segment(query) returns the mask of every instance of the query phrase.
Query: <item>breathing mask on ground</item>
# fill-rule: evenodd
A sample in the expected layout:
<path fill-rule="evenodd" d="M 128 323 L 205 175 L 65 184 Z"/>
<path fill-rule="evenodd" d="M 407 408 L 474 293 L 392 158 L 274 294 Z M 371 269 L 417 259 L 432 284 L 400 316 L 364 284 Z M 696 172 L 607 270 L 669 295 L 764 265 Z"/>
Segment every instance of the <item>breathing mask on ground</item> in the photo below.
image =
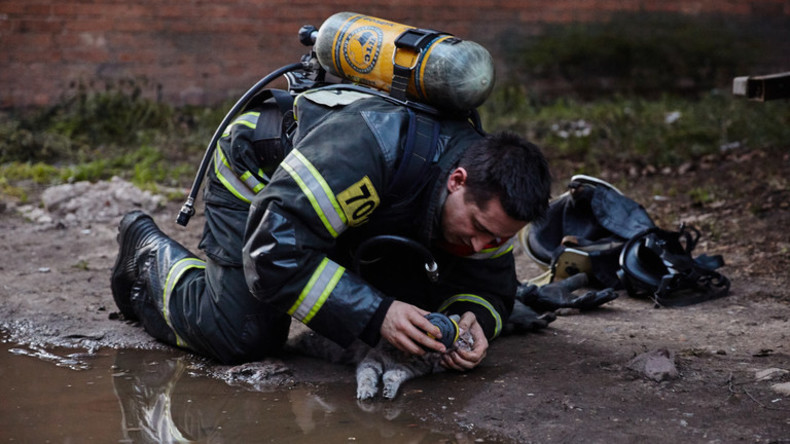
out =
<path fill-rule="evenodd" d="M 642 206 L 605 181 L 590 176 L 578 175 L 572 177 L 567 192 L 551 202 L 546 218 L 523 229 L 519 234 L 519 241 L 525 253 L 546 271 L 525 283 L 540 287 L 558 282 L 581 273 L 587 275 L 589 287 L 596 288 L 626 289 L 630 296 L 649 296 L 659 305 L 687 305 L 727 295 L 730 280 L 713 270 L 725 265 L 721 256 L 701 255 L 695 258 L 692 254 L 700 236 L 699 230 L 681 225 L 679 232 L 659 229 Z"/>

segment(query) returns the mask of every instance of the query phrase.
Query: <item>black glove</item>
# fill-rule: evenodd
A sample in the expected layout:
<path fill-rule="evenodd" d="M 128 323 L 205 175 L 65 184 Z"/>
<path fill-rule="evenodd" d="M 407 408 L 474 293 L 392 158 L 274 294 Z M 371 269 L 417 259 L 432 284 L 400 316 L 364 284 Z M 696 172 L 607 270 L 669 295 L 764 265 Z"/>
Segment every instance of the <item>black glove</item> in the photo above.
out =
<path fill-rule="evenodd" d="M 611 287 L 600 291 L 589 291 L 580 296 L 574 295 L 572 292 L 588 284 L 588 279 L 586 273 L 579 273 L 566 279 L 539 287 L 533 284 L 524 283 L 519 285 L 516 295 L 517 300 L 537 311 L 553 311 L 560 308 L 575 308 L 583 311 L 595 308 L 618 297 Z"/>
<path fill-rule="evenodd" d="M 545 328 L 556 319 L 556 315 L 550 312 L 540 315 L 536 312 L 519 301 L 516 300 L 511 314 L 504 326 L 503 331 L 504 334 L 512 334 L 532 332 Z"/>

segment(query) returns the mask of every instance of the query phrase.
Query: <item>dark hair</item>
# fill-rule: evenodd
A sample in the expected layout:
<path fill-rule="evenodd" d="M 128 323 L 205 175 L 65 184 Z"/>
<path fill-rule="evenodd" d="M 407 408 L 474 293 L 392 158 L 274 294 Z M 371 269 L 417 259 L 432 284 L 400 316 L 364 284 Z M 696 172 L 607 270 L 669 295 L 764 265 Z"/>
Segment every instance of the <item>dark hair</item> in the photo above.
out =
<path fill-rule="evenodd" d="M 526 221 L 534 221 L 542 218 L 547 210 L 551 191 L 551 176 L 547 161 L 538 147 L 513 133 L 503 132 L 488 136 L 483 140 L 469 147 L 460 160 L 458 166 L 464 168 L 468 172 L 466 183 L 469 196 L 481 209 L 493 196 L 498 196 L 507 215 L 517 220 Z"/>

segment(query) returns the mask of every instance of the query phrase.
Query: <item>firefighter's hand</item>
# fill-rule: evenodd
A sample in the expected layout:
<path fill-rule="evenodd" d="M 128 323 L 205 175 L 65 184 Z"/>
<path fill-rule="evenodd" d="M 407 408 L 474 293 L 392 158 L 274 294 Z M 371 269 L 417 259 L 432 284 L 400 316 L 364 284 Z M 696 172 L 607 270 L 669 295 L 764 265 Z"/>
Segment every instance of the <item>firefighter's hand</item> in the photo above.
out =
<path fill-rule="evenodd" d="M 461 332 L 466 331 L 470 332 L 473 339 L 471 351 L 462 347 L 458 347 L 442 356 L 442 366 L 460 371 L 470 370 L 480 364 L 486 355 L 488 347 L 488 341 L 482 329 L 475 316 L 472 312 L 465 312 L 458 324 Z"/>
<path fill-rule="evenodd" d="M 438 327 L 434 325 L 425 317 L 429 312 L 412 305 L 397 300 L 392 303 L 386 314 L 380 330 L 382 337 L 400 350 L 408 353 L 423 356 L 428 349 L 443 353 L 446 349 L 442 343 L 430 337 L 428 333 L 436 337 L 441 337 L 441 333 Z"/>

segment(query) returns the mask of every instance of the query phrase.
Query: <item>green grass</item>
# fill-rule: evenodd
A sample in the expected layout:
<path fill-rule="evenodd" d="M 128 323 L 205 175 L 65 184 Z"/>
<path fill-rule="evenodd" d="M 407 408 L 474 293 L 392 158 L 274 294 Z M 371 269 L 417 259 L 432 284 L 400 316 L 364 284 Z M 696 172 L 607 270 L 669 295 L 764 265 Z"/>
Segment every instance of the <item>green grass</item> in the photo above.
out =
<path fill-rule="evenodd" d="M 133 82 L 122 82 L 97 92 L 79 84 L 61 103 L 50 108 L 0 113 L 0 193 L 25 201 L 31 189 L 68 182 L 105 180 L 115 176 L 124 178 L 145 189 L 154 189 L 162 185 L 169 187 L 185 187 L 190 184 L 208 142 L 225 112 L 225 108 L 189 107 L 178 108 L 143 97 L 142 86 Z"/>
<path fill-rule="evenodd" d="M 734 76 L 747 72 L 759 61 L 776 55 L 781 57 L 782 46 L 770 43 L 788 38 L 786 26 L 771 20 L 753 21 L 722 16 L 705 15 L 695 16 L 653 12 L 647 13 L 615 13 L 608 21 L 545 25 L 537 32 L 509 39 L 510 58 L 514 63 L 509 67 L 519 78 L 561 80 L 575 93 L 589 98 L 605 93 L 624 93 L 654 96 L 669 92 L 696 93 L 729 84 Z"/>
<path fill-rule="evenodd" d="M 629 165 L 661 167 L 674 166 L 733 149 L 758 149 L 778 153 L 786 152 L 790 138 L 790 110 L 784 101 L 760 103 L 732 97 L 728 94 L 714 92 L 697 99 L 667 96 L 654 99 L 620 96 L 587 101 L 560 99 L 548 102 L 538 102 L 516 87 L 495 90 L 494 97 L 482 107 L 481 115 L 488 130 L 510 130 L 524 135 L 542 147 L 548 158 L 567 158 L 583 162 L 590 173 L 605 167 Z"/>
<path fill-rule="evenodd" d="M 564 98 L 539 100 L 518 87 L 499 87 L 480 110 L 487 131 L 509 130 L 522 134 L 542 147 L 549 160 L 569 159 L 581 164 L 579 173 L 595 174 L 606 168 L 675 166 L 731 149 L 760 150 L 779 155 L 786 153 L 790 136 L 790 107 L 783 101 L 761 103 L 733 97 L 728 93 L 714 92 L 690 99 L 668 95 L 656 98 L 620 95 L 582 101 Z M 104 180 L 118 175 L 145 189 L 156 190 L 160 187 L 189 187 L 208 141 L 226 110 L 225 106 L 214 108 L 175 108 L 143 98 L 136 89 L 128 86 L 99 92 L 79 90 L 76 96 L 52 108 L 23 113 L 0 114 L 0 193 L 24 201 L 33 189 L 67 182 Z M 697 200 L 706 201 L 705 193 L 698 193 Z"/>

